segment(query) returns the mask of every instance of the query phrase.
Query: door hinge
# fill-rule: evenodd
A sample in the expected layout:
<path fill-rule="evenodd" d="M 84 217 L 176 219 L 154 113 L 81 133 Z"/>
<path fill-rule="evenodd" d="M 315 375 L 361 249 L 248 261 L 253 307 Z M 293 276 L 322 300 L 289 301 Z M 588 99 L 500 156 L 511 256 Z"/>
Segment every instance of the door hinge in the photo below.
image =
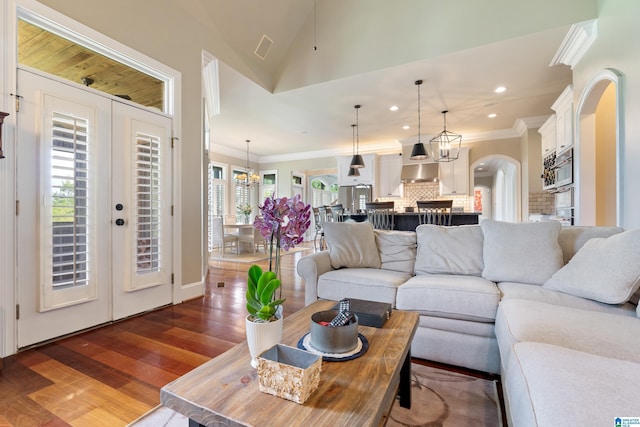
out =
<path fill-rule="evenodd" d="M 15 215 L 18 216 L 19 214 L 20 208 L 20 204 L 19 200 L 16 200 L 15 211 Z"/>
<path fill-rule="evenodd" d="M 174 143 L 179 140 L 177 137 L 171 137 L 171 147 L 173 150 L 174 146 Z"/>
<path fill-rule="evenodd" d="M 171 276 L 171 284 L 174 284 L 174 273 L 172 273 Z"/>
<path fill-rule="evenodd" d="M 21 96 L 16 94 L 11 93 L 10 95 L 15 97 L 15 111 L 18 112 L 20 111 L 20 99 L 24 97 Z"/>
<path fill-rule="evenodd" d="M 18 304 L 16 304 L 16 320 L 19 320 L 20 318 L 20 305 Z"/>

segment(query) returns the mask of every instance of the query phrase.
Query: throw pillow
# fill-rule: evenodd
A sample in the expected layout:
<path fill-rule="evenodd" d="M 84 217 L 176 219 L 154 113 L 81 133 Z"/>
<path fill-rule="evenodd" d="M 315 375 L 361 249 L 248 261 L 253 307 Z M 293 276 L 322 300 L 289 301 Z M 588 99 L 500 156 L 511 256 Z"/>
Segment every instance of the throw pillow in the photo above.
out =
<path fill-rule="evenodd" d="M 402 272 L 412 275 L 416 258 L 416 232 L 389 230 L 374 230 L 377 247 L 380 255 L 381 265 L 382 269 Z"/>
<path fill-rule="evenodd" d="M 479 225 L 445 227 L 426 224 L 418 226 L 416 230 L 418 246 L 415 269 L 415 274 L 453 274 L 481 276 L 483 269 L 483 232 Z"/>
<path fill-rule="evenodd" d="M 380 268 L 381 263 L 372 225 L 367 222 L 358 223 L 336 222 L 325 222 L 323 226 L 325 238 L 328 245 L 331 264 L 334 269 L 345 267 L 350 268 Z"/>
<path fill-rule="evenodd" d="M 542 285 L 558 270 L 563 266 L 563 256 L 558 240 L 561 224 L 555 221 L 526 223 L 512 223 L 490 220 L 485 220 L 480 224 L 484 235 L 483 252 L 484 267 L 482 273 L 483 278 L 497 282 L 516 282 Z"/>
<path fill-rule="evenodd" d="M 640 229 L 633 229 L 605 238 L 593 238 L 587 241 L 566 266 L 559 270 L 543 285 L 546 288 L 605 303 L 618 304 L 628 301 L 640 285 Z"/>

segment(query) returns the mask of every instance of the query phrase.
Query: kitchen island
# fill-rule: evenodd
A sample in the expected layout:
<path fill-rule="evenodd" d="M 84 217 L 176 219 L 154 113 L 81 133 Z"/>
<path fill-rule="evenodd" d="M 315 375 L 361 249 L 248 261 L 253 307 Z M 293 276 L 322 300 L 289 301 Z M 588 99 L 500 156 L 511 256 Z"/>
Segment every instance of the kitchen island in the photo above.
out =
<path fill-rule="evenodd" d="M 394 229 L 405 231 L 414 231 L 419 224 L 418 216 L 418 212 L 411 212 L 401 213 L 395 212 Z M 478 224 L 479 222 L 479 213 L 469 212 L 452 212 L 451 226 Z"/>
<path fill-rule="evenodd" d="M 418 216 L 418 212 L 396 212 L 394 215 L 394 229 L 404 231 L 414 231 L 419 224 Z M 451 226 L 478 224 L 479 222 L 479 213 L 469 212 L 453 212 L 452 215 Z M 346 219 L 350 219 L 357 222 L 361 222 L 366 220 L 366 214 L 360 213 L 358 214 L 354 214 L 346 215 Z"/>

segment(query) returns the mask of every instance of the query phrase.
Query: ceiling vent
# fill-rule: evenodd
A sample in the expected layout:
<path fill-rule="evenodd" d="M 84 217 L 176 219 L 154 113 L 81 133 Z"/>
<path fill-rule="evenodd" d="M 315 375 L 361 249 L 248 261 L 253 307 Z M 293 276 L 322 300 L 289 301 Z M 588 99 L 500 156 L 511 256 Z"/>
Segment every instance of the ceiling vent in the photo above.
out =
<path fill-rule="evenodd" d="M 264 60 L 266 57 L 273 43 L 273 42 L 267 35 L 263 35 L 261 40 L 256 49 L 254 53 L 260 58 Z"/>

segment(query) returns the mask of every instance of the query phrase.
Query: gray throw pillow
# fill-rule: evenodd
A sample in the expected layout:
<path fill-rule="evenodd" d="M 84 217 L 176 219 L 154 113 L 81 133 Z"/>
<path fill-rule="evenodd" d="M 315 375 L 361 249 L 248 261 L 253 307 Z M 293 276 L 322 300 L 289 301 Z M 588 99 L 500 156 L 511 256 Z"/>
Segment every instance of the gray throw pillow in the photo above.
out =
<path fill-rule="evenodd" d="M 490 220 L 485 220 L 480 224 L 484 235 L 483 254 L 484 268 L 482 274 L 483 278 L 497 282 L 516 282 L 542 285 L 558 270 L 563 266 L 562 250 L 558 242 L 558 236 L 562 225 L 555 221 L 527 223 L 512 223 Z"/>
<path fill-rule="evenodd" d="M 412 275 L 414 270 L 414 266 L 416 259 L 416 233 L 408 231 L 386 230 L 374 230 L 377 246 L 380 256 L 382 269 L 403 272 Z"/>
<path fill-rule="evenodd" d="M 416 231 L 418 246 L 415 269 L 415 274 L 451 274 L 480 276 L 483 270 L 483 232 L 479 225 L 468 225 L 447 227 L 425 224 L 417 227 Z"/>
<path fill-rule="evenodd" d="M 345 267 L 354 268 L 380 268 L 381 262 L 374 234 L 374 230 L 371 224 L 367 222 L 358 223 L 336 222 L 325 222 L 323 226 L 325 238 L 328 245 L 331 264 L 334 269 Z"/>
<path fill-rule="evenodd" d="M 587 241 L 564 267 L 558 271 L 545 283 L 543 287 L 576 296 L 610 304 L 619 304 L 629 301 L 640 285 L 640 229 L 633 229 L 605 238 L 593 238 Z"/>

